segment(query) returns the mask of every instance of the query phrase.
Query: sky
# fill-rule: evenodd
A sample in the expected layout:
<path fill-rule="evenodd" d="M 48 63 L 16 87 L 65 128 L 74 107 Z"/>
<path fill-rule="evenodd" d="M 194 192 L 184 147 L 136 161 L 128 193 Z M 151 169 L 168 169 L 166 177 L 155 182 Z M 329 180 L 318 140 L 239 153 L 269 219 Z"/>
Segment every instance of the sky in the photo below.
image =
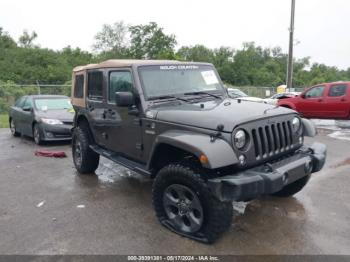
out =
<path fill-rule="evenodd" d="M 0 26 L 17 40 L 24 30 L 37 31 L 38 37 L 35 43 L 41 46 L 57 50 L 69 45 L 91 51 L 95 34 L 101 30 L 103 24 L 110 24 L 122 20 L 129 25 L 144 24 L 153 21 L 163 28 L 166 33 L 176 35 L 179 46 L 188 45 L 203 44 L 210 48 L 226 46 L 238 49 L 242 47 L 242 43 L 253 41 L 264 47 L 280 46 L 286 53 L 288 49 L 288 43 L 291 0 L 196 0 L 101 0 L 97 1 L 85 0 L 0 0 Z M 299 58 L 309 56 L 312 62 L 324 63 L 330 66 L 336 66 L 341 69 L 350 68 L 350 0 L 296 0 L 295 29 L 295 56 Z"/>

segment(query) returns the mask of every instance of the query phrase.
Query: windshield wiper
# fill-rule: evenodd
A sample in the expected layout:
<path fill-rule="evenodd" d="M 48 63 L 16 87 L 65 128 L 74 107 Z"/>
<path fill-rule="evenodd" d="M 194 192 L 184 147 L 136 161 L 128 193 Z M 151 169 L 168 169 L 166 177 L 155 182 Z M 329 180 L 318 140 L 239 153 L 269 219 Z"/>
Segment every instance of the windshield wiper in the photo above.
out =
<path fill-rule="evenodd" d="M 222 97 L 218 95 L 213 94 L 208 92 L 202 91 L 197 91 L 193 92 L 188 92 L 183 94 L 186 95 L 207 95 L 217 98 L 222 99 Z"/>
<path fill-rule="evenodd" d="M 176 96 L 168 95 L 164 95 L 162 96 L 155 96 L 148 99 L 148 101 L 158 100 L 169 99 L 173 99 L 186 102 L 190 102 L 186 99 L 184 99 Z"/>

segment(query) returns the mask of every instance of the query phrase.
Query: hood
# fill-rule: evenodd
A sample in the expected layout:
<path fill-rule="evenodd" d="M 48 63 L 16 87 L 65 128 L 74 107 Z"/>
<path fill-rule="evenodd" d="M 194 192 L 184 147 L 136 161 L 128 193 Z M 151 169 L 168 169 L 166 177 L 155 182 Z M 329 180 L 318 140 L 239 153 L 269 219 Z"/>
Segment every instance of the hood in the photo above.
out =
<path fill-rule="evenodd" d="M 74 114 L 74 110 L 70 109 L 64 109 L 60 110 L 53 110 L 41 111 L 41 110 L 36 112 L 36 116 L 42 118 L 56 119 L 60 120 L 64 122 L 73 122 Z"/>
<path fill-rule="evenodd" d="M 286 108 L 273 106 L 266 104 L 247 101 L 242 101 L 238 104 L 238 100 L 228 98 L 224 100 L 215 100 L 190 104 L 184 103 L 180 105 L 176 102 L 176 106 L 174 103 L 164 104 L 151 108 L 147 115 L 153 117 L 158 120 L 208 129 L 216 129 L 219 124 L 224 125 L 224 132 L 232 132 L 235 126 L 254 120 L 286 114 L 296 113 L 294 111 Z M 263 112 L 267 109 L 266 113 Z"/>

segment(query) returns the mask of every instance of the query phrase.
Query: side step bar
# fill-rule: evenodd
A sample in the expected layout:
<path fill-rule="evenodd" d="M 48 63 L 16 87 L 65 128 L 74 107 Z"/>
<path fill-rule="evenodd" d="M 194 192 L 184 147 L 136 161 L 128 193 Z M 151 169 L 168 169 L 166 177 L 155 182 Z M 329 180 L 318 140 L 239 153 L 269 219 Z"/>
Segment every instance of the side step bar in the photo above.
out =
<path fill-rule="evenodd" d="M 105 149 L 97 145 L 90 145 L 90 148 L 98 154 L 107 158 L 114 162 L 123 166 L 133 171 L 142 175 L 148 176 L 152 176 L 150 172 L 146 170 L 146 165 L 143 165 L 139 163 L 128 159 L 118 154 L 107 149 Z"/>

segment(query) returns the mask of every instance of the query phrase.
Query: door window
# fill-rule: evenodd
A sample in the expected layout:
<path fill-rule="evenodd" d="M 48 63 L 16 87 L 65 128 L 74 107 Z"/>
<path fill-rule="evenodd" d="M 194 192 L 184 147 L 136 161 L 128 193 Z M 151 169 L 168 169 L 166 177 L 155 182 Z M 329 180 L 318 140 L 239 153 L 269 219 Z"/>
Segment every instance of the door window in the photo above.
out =
<path fill-rule="evenodd" d="M 116 71 L 110 73 L 109 82 L 109 90 L 108 101 L 110 102 L 114 102 L 115 100 L 115 93 L 118 92 L 132 92 L 133 90 L 132 76 L 130 71 Z"/>
<path fill-rule="evenodd" d="M 311 89 L 305 93 L 305 98 L 313 98 L 322 97 L 324 89 L 324 86 L 318 86 L 316 87 L 315 87 Z"/>
<path fill-rule="evenodd" d="M 33 103 L 31 98 L 27 98 L 24 103 L 22 108 L 26 108 L 25 107 L 29 108 L 33 108 Z"/>
<path fill-rule="evenodd" d="M 83 98 L 84 86 L 84 75 L 76 75 L 75 78 L 74 96 L 76 98 Z"/>
<path fill-rule="evenodd" d="M 347 87 L 345 84 L 341 84 L 343 85 L 334 85 L 330 87 L 328 95 L 330 97 L 339 97 L 345 95 Z"/>
<path fill-rule="evenodd" d="M 89 73 L 88 74 L 88 95 L 89 99 L 94 100 L 102 100 L 103 98 L 103 76 L 102 72 L 91 72 Z"/>
<path fill-rule="evenodd" d="M 16 107 L 22 108 L 24 104 L 24 102 L 26 98 L 27 97 L 22 97 L 18 99 L 15 104 Z"/>

